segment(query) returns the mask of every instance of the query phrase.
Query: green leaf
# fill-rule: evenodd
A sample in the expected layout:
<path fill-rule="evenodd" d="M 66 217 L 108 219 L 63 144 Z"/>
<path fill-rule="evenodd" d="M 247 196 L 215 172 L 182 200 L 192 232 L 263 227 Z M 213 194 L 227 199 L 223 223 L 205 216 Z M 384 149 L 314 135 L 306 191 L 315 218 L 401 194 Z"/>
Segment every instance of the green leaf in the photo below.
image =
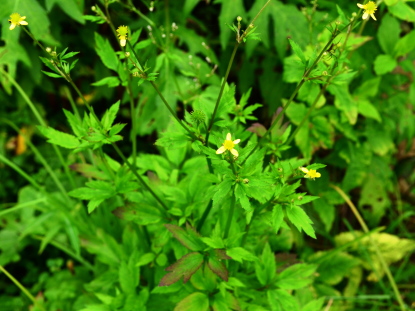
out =
<path fill-rule="evenodd" d="M 282 209 L 281 205 L 276 205 L 273 207 L 272 214 L 271 223 L 273 228 L 275 232 L 275 234 L 277 234 L 283 222 L 284 217 L 284 213 Z"/>
<path fill-rule="evenodd" d="M 316 238 L 313 227 L 310 225 L 314 223 L 311 220 L 302 208 L 294 205 L 295 206 L 289 207 L 286 210 L 286 211 L 288 219 L 294 224 L 301 233 L 303 229 L 306 234 L 315 239 L 317 239 Z"/>
<path fill-rule="evenodd" d="M 275 256 L 271 249 L 269 245 L 269 243 L 266 243 L 264 247 L 263 252 L 260 258 L 260 261 L 255 262 L 255 273 L 257 277 L 261 284 L 261 285 L 265 286 L 271 283 L 273 280 L 276 274 L 276 267 Z"/>
<path fill-rule="evenodd" d="M 208 267 L 217 275 L 227 282 L 228 280 L 228 271 L 223 261 L 223 260 L 232 259 L 232 258 L 226 255 L 225 250 L 215 249 L 208 254 L 210 254 L 208 262 Z"/>
<path fill-rule="evenodd" d="M 180 243 L 187 248 L 193 251 L 200 251 L 204 249 L 205 247 L 204 243 L 200 240 L 200 236 L 199 235 L 195 230 L 194 228 L 187 224 L 186 226 L 186 230 L 178 226 L 171 224 L 166 224 L 164 225 Z"/>
<path fill-rule="evenodd" d="M 119 99 L 116 103 L 111 106 L 109 110 L 106 111 L 101 121 L 103 127 L 105 131 L 108 131 L 111 127 L 117 115 L 119 108 L 120 104 L 120 100 Z"/>
<path fill-rule="evenodd" d="M 48 138 L 48 142 L 65 148 L 72 149 L 76 149 L 80 144 L 79 140 L 74 136 L 66 133 L 61 132 L 49 127 L 41 126 L 37 126 L 37 127 L 42 134 Z"/>
<path fill-rule="evenodd" d="M 396 60 L 389 55 L 378 55 L 375 60 L 374 63 L 374 69 L 377 75 L 382 75 L 392 71 L 398 65 Z"/>
<path fill-rule="evenodd" d="M 104 181 L 91 181 L 86 183 L 87 187 L 83 187 L 75 189 L 68 193 L 71 196 L 84 200 L 91 200 L 88 206 L 88 212 L 90 213 L 97 207 L 106 199 L 110 198 L 116 195 L 115 189 L 112 184 Z"/>
<path fill-rule="evenodd" d="M 85 24 L 85 20 L 83 19 L 83 15 L 75 1 L 76 0 L 67 0 L 63 1 L 59 0 L 46 0 L 45 4 L 48 11 L 50 12 L 53 6 L 56 4 L 61 8 L 63 12 L 64 12 L 73 19 L 83 25 Z"/>
<path fill-rule="evenodd" d="M 380 45 L 382 49 L 386 54 L 393 55 L 394 48 L 399 39 L 401 30 L 399 22 L 393 17 L 388 13 L 383 16 L 379 29 L 377 33 L 377 37 Z"/>
<path fill-rule="evenodd" d="M 236 248 L 231 248 L 226 250 L 226 254 L 234 260 L 238 261 L 238 262 L 242 263 L 242 260 L 251 261 L 257 261 L 258 259 L 257 257 L 248 251 L 241 247 L 234 247 Z"/>
<path fill-rule="evenodd" d="M 164 270 L 171 272 L 163 277 L 160 281 L 159 286 L 168 286 L 178 281 L 183 277 L 183 282 L 186 283 L 190 278 L 201 266 L 203 262 L 204 256 L 197 252 L 193 252 L 186 255 L 181 258 L 175 263 Z"/>
<path fill-rule="evenodd" d="M 208 311 L 209 309 L 209 299 L 207 295 L 206 297 L 206 294 L 199 292 L 195 292 L 186 297 L 177 304 L 174 310 L 175 311 L 196 311 L 194 310 L 203 311 Z"/>
<path fill-rule="evenodd" d="M 299 311 L 300 309 L 297 301 L 293 295 L 284 290 L 280 289 L 275 289 L 277 290 L 268 290 L 267 293 L 268 302 L 271 307 L 271 311 Z"/>
<path fill-rule="evenodd" d="M 293 290 L 294 289 L 299 289 L 308 285 L 313 282 L 313 278 L 311 278 L 318 266 L 317 265 L 303 264 L 297 264 L 292 266 L 291 266 L 284 270 L 278 275 L 276 280 L 275 285 L 283 289 Z"/>
<path fill-rule="evenodd" d="M 382 121 L 381 117 L 378 111 L 374 105 L 368 100 L 359 100 L 358 103 L 358 110 L 360 114 L 368 118 L 371 118 L 381 123 Z"/>
<path fill-rule="evenodd" d="M 300 47 L 295 41 L 289 38 L 289 42 L 294 52 L 305 66 L 306 63 L 306 59 L 301 48 Z"/>
<path fill-rule="evenodd" d="M 54 73 L 48 72 L 41 70 L 44 74 L 50 77 L 55 78 L 63 78 L 62 75 Z"/>
<path fill-rule="evenodd" d="M 348 119 L 350 124 L 355 124 L 357 120 L 358 109 L 357 108 L 357 103 L 352 97 L 349 92 L 348 85 L 343 85 L 339 86 L 335 85 L 330 85 L 327 89 L 331 94 L 335 95 L 335 106 L 339 109 L 344 112 L 344 113 Z"/>
<path fill-rule="evenodd" d="M 123 292 L 129 294 L 135 294 L 137 285 L 138 285 L 138 277 L 137 268 L 131 268 L 126 261 L 122 261 L 119 267 L 119 281 Z"/>
<path fill-rule="evenodd" d="M 403 1 L 398 1 L 396 4 L 388 7 L 389 12 L 393 15 L 405 21 L 410 22 L 415 22 L 415 10 Z"/>
<path fill-rule="evenodd" d="M 119 78 L 115 77 L 106 77 L 96 82 L 92 83 L 92 85 L 97 86 L 107 86 L 111 88 L 116 87 L 120 85 L 120 81 Z"/>
<path fill-rule="evenodd" d="M 412 31 L 399 40 L 396 44 L 394 48 L 394 57 L 397 58 L 411 52 L 415 49 L 415 30 L 412 30 Z"/>
<path fill-rule="evenodd" d="M 106 67 L 115 71 L 117 71 L 119 61 L 116 54 L 113 49 L 108 40 L 103 38 L 97 33 L 95 33 L 95 37 L 96 51 L 99 56 Z"/>
<path fill-rule="evenodd" d="M 318 274 L 317 280 L 331 285 L 335 285 L 341 282 L 343 278 L 347 276 L 350 270 L 354 267 L 360 264 L 359 260 L 348 254 L 340 252 L 338 252 L 326 257 L 325 257 L 324 261 L 319 262 L 319 265 L 317 270 Z M 313 255 L 313 259 L 317 259 L 321 256 L 325 254 L 325 252 L 318 252 Z"/>

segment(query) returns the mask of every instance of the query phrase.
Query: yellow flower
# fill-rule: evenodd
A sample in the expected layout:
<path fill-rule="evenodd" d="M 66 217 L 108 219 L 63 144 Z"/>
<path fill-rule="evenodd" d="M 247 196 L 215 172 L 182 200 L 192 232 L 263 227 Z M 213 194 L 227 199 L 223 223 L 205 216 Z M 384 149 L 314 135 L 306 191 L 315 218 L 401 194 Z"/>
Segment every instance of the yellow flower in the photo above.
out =
<path fill-rule="evenodd" d="M 231 135 L 229 132 L 226 137 L 226 139 L 223 144 L 216 152 L 216 154 L 221 154 L 228 150 L 229 151 L 236 157 L 234 158 L 238 157 L 239 154 L 237 150 L 233 148 L 235 147 L 234 146 L 240 142 L 240 139 L 235 139 L 237 140 L 232 141 Z"/>
<path fill-rule="evenodd" d="M 126 26 L 119 26 L 117 30 L 118 36 L 120 40 L 120 44 L 123 48 L 126 44 L 127 37 L 128 31 L 128 27 Z"/>
<path fill-rule="evenodd" d="M 321 174 L 316 171 L 317 170 L 310 169 L 310 170 L 304 167 L 300 167 L 299 169 L 304 173 L 307 174 L 303 177 L 306 178 L 310 178 L 314 180 L 317 178 L 321 177 Z"/>
<path fill-rule="evenodd" d="M 357 6 L 360 8 L 365 10 L 363 15 L 362 17 L 365 21 L 369 16 L 370 15 L 375 21 L 376 19 L 374 15 L 374 14 L 377 9 L 376 3 L 372 1 L 369 1 L 369 2 L 363 5 L 358 3 Z"/>
<path fill-rule="evenodd" d="M 26 19 L 26 16 L 20 16 L 20 14 L 18 13 L 14 13 L 10 15 L 10 19 L 8 20 L 11 24 L 9 29 L 12 30 L 17 26 L 24 25 L 28 25 L 28 23 L 23 19 Z"/>

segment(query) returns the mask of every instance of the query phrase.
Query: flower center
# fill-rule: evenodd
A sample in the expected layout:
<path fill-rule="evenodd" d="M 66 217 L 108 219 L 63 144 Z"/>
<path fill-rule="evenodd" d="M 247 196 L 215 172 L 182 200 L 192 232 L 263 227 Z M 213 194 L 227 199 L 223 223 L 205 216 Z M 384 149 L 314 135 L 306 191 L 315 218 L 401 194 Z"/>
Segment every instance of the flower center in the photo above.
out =
<path fill-rule="evenodd" d="M 224 144 L 223 144 L 225 148 L 226 149 L 228 150 L 232 150 L 233 149 L 235 144 L 234 145 L 233 141 L 229 140 L 225 140 Z"/>
<path fill-rule="evenodd" d="M 19 13 L 14 13 L 10 15 L 10 19 L 13 24 L 18 24 L 20 21 L 21 17 Z"/>
<path fill-rule="evenodd" d="M 317 177 L 317 173 L 316 170 L 310 169 L 307 174 L 312 178 L 316 178 Z"/>
<path fill-rule="evenodd" d="M 368 14 L 372 14 L 376 11 L 377 7 L 375 3 L 376 2 L 371 1 L 369 2 L 365 5 L 365 9 Z"/>

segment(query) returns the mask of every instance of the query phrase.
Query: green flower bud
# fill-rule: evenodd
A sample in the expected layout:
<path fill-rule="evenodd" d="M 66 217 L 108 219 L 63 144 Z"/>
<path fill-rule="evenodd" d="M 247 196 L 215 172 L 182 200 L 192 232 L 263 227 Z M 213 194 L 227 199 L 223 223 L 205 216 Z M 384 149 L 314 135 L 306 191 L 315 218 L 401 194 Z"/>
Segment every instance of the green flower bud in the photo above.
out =
<path fill-rule="evenodd" d="M 205 122 L 205 117 L 206 117 L 204 112 L 200 110 L 196 110 L 192 112 L 191 113 L 191 118 L 192 122 L 196 124 L 200 124 Z"/>

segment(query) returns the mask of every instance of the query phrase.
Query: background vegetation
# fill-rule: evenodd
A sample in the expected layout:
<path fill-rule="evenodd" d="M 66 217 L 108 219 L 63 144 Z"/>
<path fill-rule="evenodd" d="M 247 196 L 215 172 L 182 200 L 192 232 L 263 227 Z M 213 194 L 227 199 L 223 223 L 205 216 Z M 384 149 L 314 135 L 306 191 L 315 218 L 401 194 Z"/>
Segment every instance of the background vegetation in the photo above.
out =
<path fill-rule="evenodd" d="M 136 1 L 128 0 L 4 0 L 0 2 L 1 33 L 0 62 L 0 310 L 81 310 L 406 310 L 414 306 L 415 298 L 415 186 L 415 57 L 415 7 L 412 1 L 388 0 L 377 2 L 376 20 L 362 18 L 363 11 L 352 1 L 180 0 Z M 11 13 L 23 15 L 28 24 L 9 30 Z M 235 144 L 222 154 L 216 153 L 230 133 Z M 127 44 L 122 46 L 119 27 L 128 25 Z M 237 159 L 230 154 L 232 147 L 240 153 Z"/>

